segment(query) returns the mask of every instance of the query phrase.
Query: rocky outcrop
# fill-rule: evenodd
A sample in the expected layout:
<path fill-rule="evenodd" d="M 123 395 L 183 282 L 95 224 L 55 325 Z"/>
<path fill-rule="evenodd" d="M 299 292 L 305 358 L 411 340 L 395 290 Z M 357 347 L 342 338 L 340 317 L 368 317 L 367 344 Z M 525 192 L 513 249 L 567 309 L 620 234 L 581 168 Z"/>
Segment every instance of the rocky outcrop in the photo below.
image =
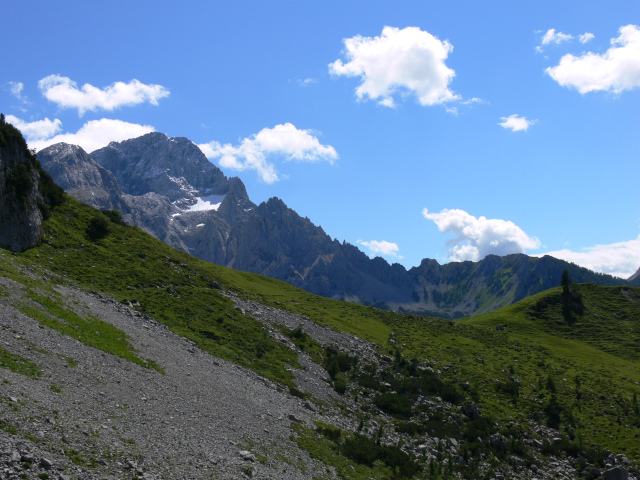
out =
<path fill-rule="evenodd" d="M 4 116 L 0 116 L 0 247 L 21 252 L 36 245 L 41 235 L 43 215 L 41 209 L 46 202 L 39 189 L 40 177 L 37 167 L 37 161 L 33 153 L 28 150 L 25 140 L 16 128 L 5 122 Z"/>

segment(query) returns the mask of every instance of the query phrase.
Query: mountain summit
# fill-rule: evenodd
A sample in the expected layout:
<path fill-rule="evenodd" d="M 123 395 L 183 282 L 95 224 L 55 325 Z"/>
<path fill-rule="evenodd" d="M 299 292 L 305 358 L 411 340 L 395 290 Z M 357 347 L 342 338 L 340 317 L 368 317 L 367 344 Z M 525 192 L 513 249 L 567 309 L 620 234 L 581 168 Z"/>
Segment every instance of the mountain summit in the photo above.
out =
<path fill-rule="evenodd" d="M 588 270 L 551 257 L 535 258 L 520 254 L 501 257 L 490 255 L 481 261 L 441 264 L 427 258 L 418 266 L 409 270 L 378 257 L 371 259 L 356 247 L 333 239 L 307 218 L 303 218 L 276 197 L 257 205 L 251 202 L 240 178 L 227 178 L 220 169 L 211 163 L 194 143 L 185 138 L 171 138 L 161 133 L 150 134 L 110 145 L 88 154 L 76 146 L 57 144 L 40 151 L 37 156 L 43 166 L 66 191 L 81 201 L 97 208 L 121 210 L 126 222 L 138 226 L 166 243 L 207 261 L 240 270 L 267 275 L 320 295 L 393 310 L 455 318 L 490 311 L 559 284 L 563 269 L 568 269 L 574 281 L 618 286 L 629 282 Z"/>

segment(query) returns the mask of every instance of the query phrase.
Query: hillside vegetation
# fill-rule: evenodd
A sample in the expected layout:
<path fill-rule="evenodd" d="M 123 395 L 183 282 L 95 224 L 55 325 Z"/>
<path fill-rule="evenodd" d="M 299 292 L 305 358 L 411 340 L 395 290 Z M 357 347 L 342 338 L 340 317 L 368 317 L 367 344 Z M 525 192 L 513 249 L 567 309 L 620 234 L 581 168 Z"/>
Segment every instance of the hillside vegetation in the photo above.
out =
<path fill-rule="evenodd" d="M 579 300 L 566 307 L 560 288 L 549 290 L 488 314 L 457 321 L 392 313 L 312 295 L 278 280 L 216 266 L 169 247 L 134 227 L 122 225 L 117 212 L 101 213 L 68 197 L 44 224 L 44 235 L 39 246 L 15 257 L 6 252 L 0 256 L 0 275 L 26 284 L 31 302 L 20 307 L 23 313 L 95 347 L 161 372 L 163 367 L 138 356 L 118 331 L 98 330 L 98 320 L 78 318 L 56 298 L 55 285 L 75 283 L 85 290 L 105 293 L 164 324 L 208 352 L 251 369 L 301 395 L 290 371 L 300 367 L 297 353 L 268 335 L 261 323 L 236 307 L 226 292 L 233 292 L 241 298 L 305 316 L 320 325 L 357 335 L 378 345 L 381 360 L 358 358 L 343 350 L 318 350 L 303 331 L 288 333 L 300 348 L 317 349 L 316 360 L 325 367 L 337 392 L 355 408 L 364 430 L 356 435 L 323 424 L 315 431 L 297 427 L 299 444 L 325 463 L 335 466 L 344 478 L 366 478 L 380 468 L 391 468 L 399 477 L 413 477 L 423 470 L 429 479 L 455 474 L 477 479 L 491 472 L 487 466 L 543 464 L 546 458 L 574 458 L 579 473 L 588 477 L 588 464 L 602 468 L 609 452 L 625 454 L 634 464 L 640 461 L 640 418 L 637 396 L 640 391 L 640 289 L 632 287 L 604 287 L 586 284 L 572 284 L 572 297 Z M 464 461 L 457 464 L 444 448 L 439 462 L 420 463 L 419 447 L 427 438 L 454 439 L 460 447 L 456 451 Z M 28 361 L 7 355 L 2 367 L 34 371 Z M 465 414 L 444 416 L 428 402 L 434 398 Z M 17 265 L 49 278 L 47 283 L 24 279 Z M 395 442 L 395 450 L 377 449 L 381 439 Z M 374 418 L 380 432 L 365 435 Z M 357 467 L 358 476 L 350 477 L 348 464 Z"/>

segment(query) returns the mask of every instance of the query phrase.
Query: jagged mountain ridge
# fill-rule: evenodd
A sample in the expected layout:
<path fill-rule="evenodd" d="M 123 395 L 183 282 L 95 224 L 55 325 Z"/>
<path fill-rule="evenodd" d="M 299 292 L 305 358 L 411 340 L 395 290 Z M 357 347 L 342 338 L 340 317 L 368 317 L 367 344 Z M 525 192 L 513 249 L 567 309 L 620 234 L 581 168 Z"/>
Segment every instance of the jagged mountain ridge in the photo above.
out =
<path fill-rule="evenodd" d="M 333 239 L 308 219 L 300 216 L 275 197 L 256 206 L 250 200 L 240 178 L 226 178 L 219 168 L 209 162 L 197 146 L 185 138 L 170 138 L 160 133 L 151 133 L 141 137 L 111 144 L 90 154 L 77 147 L 54 145 L 37 153 L 42 165 L 73 196 L 96 208 L 122 210 L 126 222 L 138 226 L 166 243 L 210 262 L 279 279 L 316 294 L 389 309 L 455 318 L 489 311 L 559 284 L 562 269 L 567 268 L 575 281 L 619 286 L 628 282 L 588 270 L 551 257 L 535 258 L 520 254 L 498 257 L 491 254 L 481 261 L 440 264 L 436 260 L 424 259 L 420 266 L 407 270 L 399 264 L 390 264 L 380 257 L 371 259 L 356 247 Z"/>

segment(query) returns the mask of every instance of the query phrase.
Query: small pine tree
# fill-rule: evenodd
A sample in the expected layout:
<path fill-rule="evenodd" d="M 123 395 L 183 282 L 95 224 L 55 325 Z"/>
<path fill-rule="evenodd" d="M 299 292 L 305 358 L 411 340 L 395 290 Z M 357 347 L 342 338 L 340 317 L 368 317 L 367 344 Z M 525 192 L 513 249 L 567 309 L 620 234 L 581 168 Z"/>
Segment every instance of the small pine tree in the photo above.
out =
<path fill-rule="evenodd" d="M 570 292 L 570 287 L 572 282 L 571 279 L 570 275 L 567 269 L 564 269 L 562 273 L 561 284 L 561 285 L 563 289 L 563 295 L 568 296 Z"/>

